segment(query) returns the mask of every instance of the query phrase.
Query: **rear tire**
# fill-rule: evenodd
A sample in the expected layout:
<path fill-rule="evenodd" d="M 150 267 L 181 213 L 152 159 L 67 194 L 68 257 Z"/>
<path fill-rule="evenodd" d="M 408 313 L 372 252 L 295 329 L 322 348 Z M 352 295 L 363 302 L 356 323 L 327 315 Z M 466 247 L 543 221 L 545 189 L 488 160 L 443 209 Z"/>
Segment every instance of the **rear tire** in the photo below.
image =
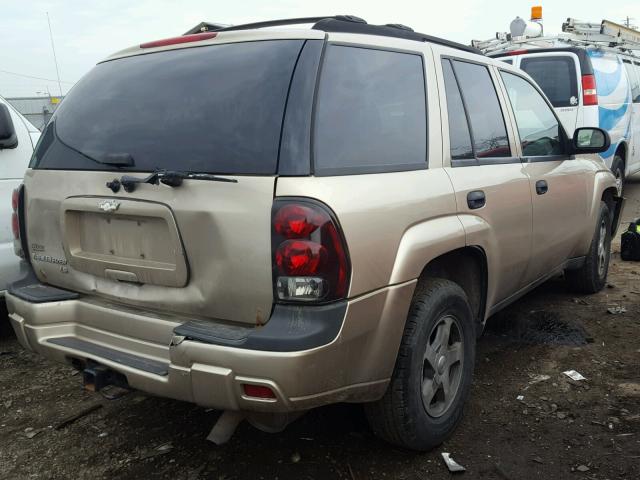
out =
<path fill-rule="evenodd" d="M 450 436 L 462 418 L 463 408 L 470 391 L 475 359 L 475 320 L 465 292 L 456 283 L 443 279 L 430 279 L 416 289 L 406 323 L 392 378 L 382 399 L 365 405 L 365 411 L 372 429 L 377 436 L 395 445 L 413 450 L 424 451 L 434 448 Z"/>
<path fill-rule="evenodd" d="M 625 176 L 625 166 L 623 158 L 618 154 L 616 153 L 613 160 L 611 170 L 616 178 L 616 187 L 618 191 L 618 196 L 622 196 L 624 190 Z"/>
<path fill-rule="evenodd" d="M 589 252 L 586 257 L 584 264 L 578 269 L 565 271 L 565 278 L 571 290 L 580 293 L 592 294 L 598 292 L 604 287 L 606 283 L 611 252 L 611 233 L 612 219 L 610 210 L 605 202 L 601 202 L 599 215 Z"/>

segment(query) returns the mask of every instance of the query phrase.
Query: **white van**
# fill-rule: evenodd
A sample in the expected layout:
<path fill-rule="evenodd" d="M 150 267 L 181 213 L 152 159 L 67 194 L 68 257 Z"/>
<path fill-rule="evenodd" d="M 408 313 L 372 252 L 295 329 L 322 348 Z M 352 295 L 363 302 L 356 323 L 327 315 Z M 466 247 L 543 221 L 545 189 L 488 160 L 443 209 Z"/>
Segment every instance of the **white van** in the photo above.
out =
<path fill-rule="evenodd" d="M 40 134 L 39 130 L 35 127 L 4 99 L 0 96 L 0 297 L 3 297 L 8 284 L 18 279 L 21 274 L 21 265 L 20 258 L 14 253 L 14 239 L 18 232 L 13 230 L 18 228 L 17 218 L 13 219 L 12 203 L 17 199 L 14 199 L 14 190 L 22 183 L 24 174 Z"/>
<path fill-rule="evenodd" d="M 541 36 L 542 30 L 536 23 L 516 18 L 511 26 L 512 34 L 502 41 L 491 40 L 483 49 L 488 56 L 498 58 L 527 72 L 538 84 L 550 100 L 569 135 L 578 127 L 598 127 L 607 131 L 611 138 L 611 147 L 600 155 L 616 176 L 620 194 L 626 177 L 640 171 L 640 33 L 605 20 L 597 23 L 580 22 L 572 19 L 563 24 L 563 34 L 552 36 Z"/>

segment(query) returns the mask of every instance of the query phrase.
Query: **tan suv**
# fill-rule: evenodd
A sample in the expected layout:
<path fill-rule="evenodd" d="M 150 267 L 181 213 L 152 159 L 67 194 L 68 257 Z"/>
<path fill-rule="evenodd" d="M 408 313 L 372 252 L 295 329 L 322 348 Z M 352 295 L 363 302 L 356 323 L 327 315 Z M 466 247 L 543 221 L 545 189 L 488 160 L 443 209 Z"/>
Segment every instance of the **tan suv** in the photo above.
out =
<path fill-rule="evenodd" d="M 23 347 L 84 370 L 85 382 L 94 389 L 113 383 L 226 411 L 222 418 L 245 418 L 264 429 L 277 430 L 305 409 L 336 402 L 364 402 L 373 430 L 385 440 L 413 449 L 429 449 L 447 438 L 460 419 L 473 375 L 475 342 L 488 317 L 553 275 L 563 273 L 573 288 L 585 292 L 598 292 L 606 281 L 611 239 L 621 207 L 614 177 L 597 154 L 609 146 L 607 133 L 585 127 L 568 139 L 549 102 L 525 73 L 462 45 L 417 33 L 401 25 L 374 26 L 354 17 L 331 17 L 262 23 L 218 29 L 145 44 L 118 53 L 100 63 L 74 87 L 44 131 L 18 197 L 19 242 L 33 274 L 10 288 L 7 298 L 12 325 Z M 261 29 L 295 23 L 315 23 L 312 29 Z"/>

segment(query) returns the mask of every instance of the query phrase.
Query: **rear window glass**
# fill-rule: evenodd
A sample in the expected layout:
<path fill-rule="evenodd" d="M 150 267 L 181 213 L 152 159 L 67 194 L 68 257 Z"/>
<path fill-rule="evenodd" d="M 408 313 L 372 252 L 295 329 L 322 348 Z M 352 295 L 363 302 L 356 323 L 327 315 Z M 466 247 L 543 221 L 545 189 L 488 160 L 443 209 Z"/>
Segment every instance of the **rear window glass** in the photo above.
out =
<path fill-rule="evenodd" d="M 625 59 L 623 62 L 627 75 L 631 91 L 632 99 L 633 103 L 640 103 L 640 78 L 636 75 L 638 68 L 634 66 L 632 62 Z"/>
<path fill-rule="evenodd" d="M 554 107 L 561 107 L 576 106 L 578 103 L 578 94 L 577 77 L 573 58 L 569 57 L 560 57 L 545 56 L 541 57 L 525 57 L 521 59 L 520 68 L 528 73 L 537 83 L 551 102 Z"/>
<path fill-rule="evenodd" d="M 511 153 L 504 118 L 494 85 L 486 66 L 456 60 L 452 62 L 469 118 L 475 153 L 476 157 L 481 158 L 510 157 Z"/>
<path fill-rule="evenodd" d="M 215 45 L 146 54 L 104 62 L 98 65 L 77 84 L 57 110 L 51 128 L 55 130 L 55 141 L 41 142 L 36 153 L 36 168 L 61 169 L 108 170 L 116 167 L 95 161 L 113 158 L 113 154 L 129 154 L 135 165 L 119 168 L 131 171 L 149 171 L 164 169 L 226 174 L 276 174 L 279 142 L 288 89 L 297 57 L 303 44 L 302 40 L 281 40 Z"/>
<path fill-rule="evenodd" d="M 449 60 L 445 59 L 442 62 L 445 85 L 445 90 L 447 102 L 447 107 L 451 156 L 452 160 L 469 159 L 474 158 L 473 149 L 468 125 L 463 103 L 451 64 Z"/>
<path fill-rule="evenodd" d="M 353 47 L 330 45 L 327 49 L 321 75 L 317 100 L 314 142 L 315 149 L 314 164 L 316 172 L 325 175 L 348 173 L 369 173 L 426 168 L 426 154 L 427 134 L 424 73 L 421 55 Z"/>

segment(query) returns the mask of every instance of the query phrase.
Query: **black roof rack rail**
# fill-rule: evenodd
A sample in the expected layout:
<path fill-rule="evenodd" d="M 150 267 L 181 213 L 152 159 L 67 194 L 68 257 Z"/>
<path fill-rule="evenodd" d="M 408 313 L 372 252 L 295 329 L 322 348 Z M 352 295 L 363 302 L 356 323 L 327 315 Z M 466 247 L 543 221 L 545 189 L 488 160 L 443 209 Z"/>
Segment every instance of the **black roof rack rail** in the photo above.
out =
<path fill-rule="evenodd" d="M 254 29 L 281 26 L 308 24 L 315 24 L 321 20 L 339 18 L 343 18 L 347 21 L 357 21 L 366 23 L 363 19 L 353 16 L 343 15 L 345 16 L 331 16 L 309 17 L 304 17 L 287 19 L 273 20 L 236 25 L 223 25 L 215 23 L 211 23 L 203 22 L 192 29 L 185 33 L 185 35 L 195 33 L 210 31 L 214 31 L 218 32 L 225 31 L 232 31 Z"/>
<path fill-rule="evenodd" d="M 313 27 L 313 29 L 329 32 L 334 32 L 364 34 L 384 36 L 437 44 L 476 54 L 483 55 L 481 51 L 473 47 L 444 39 L 416 32 L 406 26 L 397 24 L 375 25 L 365 23 L 358 23 L 345 21 L 339 17 L 331 17 L 318 21 Z"/>
<path fill-rule="evenodd" d="M 399 24 L 373 25 L 368 23 L 360 17 L 349 15 L 336 15 L 338 16 L 308 17 L 265 21 L 239 25 L 225 26 L 220 24 L 203 22 L 184 34 L 190 34 L 208 31 L 224 32 L 281 26 L 307 24 L 313 24 L 313 29 L 327 32 L 365 34 L 391 37 L 423 42 L 429 42 L 476 54 L 484 55 L 479 49 L 452 41 L 413 31 L 410 27 Z"/>

